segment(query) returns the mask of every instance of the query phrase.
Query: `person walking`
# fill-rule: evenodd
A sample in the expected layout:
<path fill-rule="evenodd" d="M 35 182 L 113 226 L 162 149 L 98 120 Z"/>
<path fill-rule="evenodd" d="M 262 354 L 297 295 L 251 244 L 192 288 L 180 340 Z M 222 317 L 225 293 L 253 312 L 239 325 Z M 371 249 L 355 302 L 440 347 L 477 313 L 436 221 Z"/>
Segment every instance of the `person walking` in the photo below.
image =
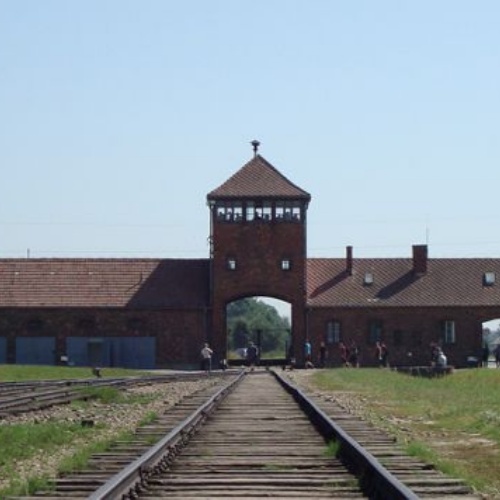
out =
<path fill-rule="evenodd" d="M 379 366 L 380 367 L 384 366 L 383 365 L 382 345 L 381 344 L 378 340 L 375 345 L 375 359 Z"/>
<path fill-rule="evenodd" d="M 312 360 L 312 347 L 311 343 L 309 339 L 306 339 L 304 346 L 305 364 L 305 368 L 314 368 L 314 366 Z"/>
<path fill-rule="evenodd" d="M 344 342 L 340 340 L 339 344 L 340 356 L 342 366 L 347 367 L 349 366 L 349 354 L 348 349 Z"/>
<path fill-rule="evenodd" d="M 208 374 L 210 374 L 211 370 L 211 364 L 213 352 L 208 343 L 205 343 L 203 348 L 201 350 L 202 365 L 202 369 Z"/>
<path fill-rule="evenodd" d="M 487 368 L 489 363 L 489 358 L 490 352 L 488 343 L 485 342 L 482 349 L 482 366 Z"/>
<path fill-rule="evenodd" d="M 251 341 L 247 349 L 246 355 L 248 363 L 248 365 L 252 371 L 254 370 L 255 366 L 258 362 L 258 350 L 254 343 Z"/>
<path fill-rule="evenodd" d="M 325 342 L 321 342 L 320 346 L 319 355 L 319 364 L 320 368 L 325 368 L 326 364 L 326 356 L 327 354 Z"/>
<path fill-rule="evenodd" d="M 496 367 L 496 368 L 500 368 L 500 343 L 495 347 L 494 352 L 495 359 Z"/>
<path fill-rule="evenodd" d="M 384 367 L 388 367 L 388 360 L 389 352 L 387 347 L 385 343 L 383 341 L 381 344 L 381 365 Z"/>
<path fill-rule="evenodd" d="M 350 366 L 354 367 L 355 368 L 359 368 L 359 349 L 355 341 L 353 340 L 352 339 L 351 344 L 349 350 L 349 360 Z"/>

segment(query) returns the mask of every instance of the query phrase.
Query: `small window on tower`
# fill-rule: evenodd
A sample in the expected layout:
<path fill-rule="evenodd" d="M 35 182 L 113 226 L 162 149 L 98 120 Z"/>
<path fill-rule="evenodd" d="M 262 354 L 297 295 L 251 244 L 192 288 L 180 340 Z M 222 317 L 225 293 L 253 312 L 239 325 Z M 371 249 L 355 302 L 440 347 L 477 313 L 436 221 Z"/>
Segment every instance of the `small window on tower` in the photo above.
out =
<path fill-rule="evenodd" d="M 232 271 L 236 270 L 236 259 L 232 258 L 228 258 L 227 263 L 227 269 Z"/>
<path fill-rule="evenodd" d="M 282 259 L 281 264 L 281 269 L 285 271 L 287 271 L 291 269 L 291 263 L 290 259 Z"/>

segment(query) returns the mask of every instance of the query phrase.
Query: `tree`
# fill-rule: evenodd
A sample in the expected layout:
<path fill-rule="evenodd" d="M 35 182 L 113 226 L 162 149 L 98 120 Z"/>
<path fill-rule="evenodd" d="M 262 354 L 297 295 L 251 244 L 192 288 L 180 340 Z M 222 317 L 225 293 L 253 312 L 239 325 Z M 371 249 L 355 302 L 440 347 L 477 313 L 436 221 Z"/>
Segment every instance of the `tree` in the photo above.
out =
<path fill-rule="evenodd" d="M 239 300 L 228 304 L 227 311 L 228 345 L 230 349 L 235 349 L 246 346 L 250 340 L 258 342 L 257 332 L 261 330 L 261 355 L 265 355 L 265 353 L 278 350 L 284 353 L 290 334 L 290 323 L 288 318 L 281 317 L 276 309 L 272 306 L 253 297 Z"/>

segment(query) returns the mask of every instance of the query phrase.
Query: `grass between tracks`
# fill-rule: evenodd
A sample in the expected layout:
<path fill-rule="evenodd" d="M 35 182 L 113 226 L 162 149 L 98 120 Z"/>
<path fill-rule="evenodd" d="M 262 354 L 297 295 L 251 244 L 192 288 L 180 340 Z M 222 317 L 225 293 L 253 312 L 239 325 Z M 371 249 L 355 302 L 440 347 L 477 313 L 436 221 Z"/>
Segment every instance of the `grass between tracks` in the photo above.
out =
<path fill-rule="evenodd" d="M 312 378 L 314 385 L 324 391 L 341 391 L 348 405 L 356 408 L 364 417 L 394 434 L 405 444 L 408 452 L 435 464 L 443 472 L 462 479 L 489 498 L 500 498 L 500 370 L 488 369 L 455 370 L 451 375 L 438 378 L 414 377 L 388 370 L 364 368 L 360 369 L 337 369 L 316 371 Z"/>

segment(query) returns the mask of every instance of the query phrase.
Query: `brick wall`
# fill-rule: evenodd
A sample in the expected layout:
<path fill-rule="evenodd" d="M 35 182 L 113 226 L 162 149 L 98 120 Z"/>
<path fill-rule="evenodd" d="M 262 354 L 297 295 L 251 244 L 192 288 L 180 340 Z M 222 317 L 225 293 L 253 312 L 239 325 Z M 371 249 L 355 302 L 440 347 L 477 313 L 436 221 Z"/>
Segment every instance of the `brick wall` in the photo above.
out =
<path fill-rule="evenodd" d="M 292 338 L 297 357 L 301 357 L 301 348 L 305 337 L 305 227 L 304 223 L 259 222 L 231 224 L 215 222 L 213 234 L 214 248 L 213 271 L 213 328 L 211 340 L 217 352 L 226 352 L 226 305 L 235 300 L 252 296 L 269 296 L 289 302 L 292 307 Z M 285 259 L 290 261 L 290 270 L 282 270 L 282 262 Z M 236 266 L 235 270 L 228 269 L 228 259 L 234 259 Z"/>
<path fill-rule="evenodd" d="M 390 364 L 395 365 L 427 365 L 430 361 L 430 350 L 429 346 L 431 342 L 442 342 L 442 323 L 446 320 L 454 321 L 456 340 L 455 344 L 441 344 L 451 364 L 458 367 L 467 365 L 467 356 L 480 354 L 482 342 L 482 322 L 500 316 L 500 308 L 393 308 L 347 309 L 319 308 L 308 311 L 308 327 L 316 355 L 321 341 L 326 341 L 326 330 L 328 321 L 339 321 L 341 326 L 341 338 L 348 344 L 353 339 L 361 350 L 361 365 L 374 367 L 377 363 L 374 354 L 374 344 L 370 340 L 370 322 L 379 321 L 382 328 L 382 340 L 387 344 L 390 354 Z M 329 363 L 333 366 L 339 366 L 340 362 L 338 344 L 328 345 Z"/>
<path fill-rule="evenodd" d="M 199 367 L 199 353 L 206 336 L 208 317 L 208 311 L 203 309 L 158 311 L 111 309 L 37 309 L 23 308 L 3 310 L 0 313 L 0 335 L 7 338 L 7 363 L 15 363 L 16 337 L 49 336 L 56 338 L 56 349 L 55 358 L 58 359 L 66 353 L 66 338 L 78 336 L 85 337 L 129 337 L 152 336 L 156 338 L 156 367 Z"/>

